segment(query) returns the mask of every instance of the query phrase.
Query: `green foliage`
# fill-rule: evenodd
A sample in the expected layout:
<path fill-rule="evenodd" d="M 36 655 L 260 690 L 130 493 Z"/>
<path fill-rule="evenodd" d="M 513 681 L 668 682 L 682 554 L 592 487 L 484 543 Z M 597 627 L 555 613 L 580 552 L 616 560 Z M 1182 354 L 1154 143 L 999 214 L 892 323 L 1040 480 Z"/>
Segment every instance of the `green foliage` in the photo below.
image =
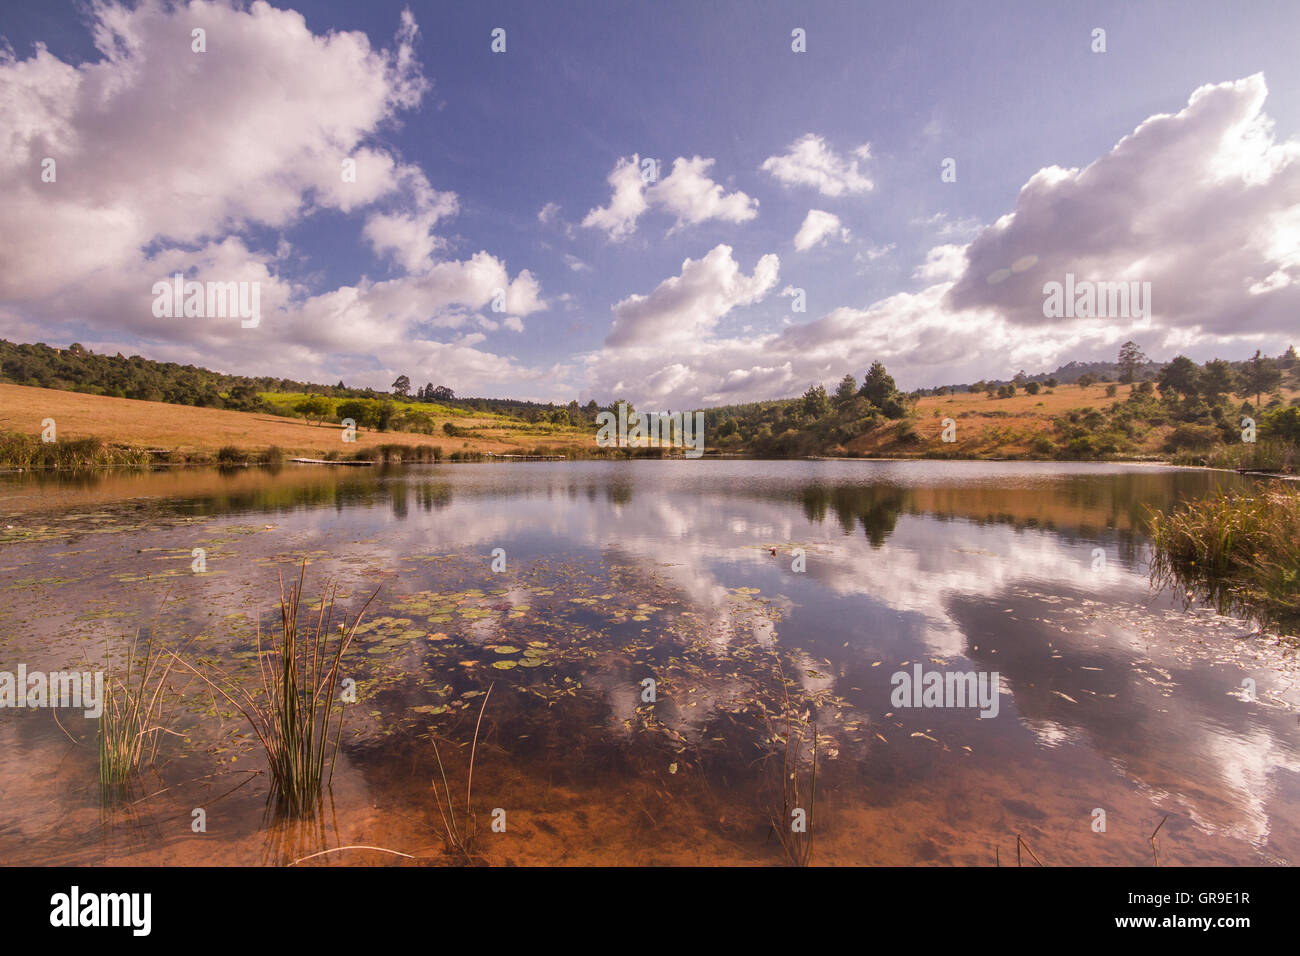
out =
<path fill-rule="evenodd" d="M 1199 593 L 1222 611 L 1245 611 L 1266 625 L 1294 633 L 1300 625 L 1300 490 L 1280 487 L 1253 493 L 1223 494 L 1185 504 L 1170 514 L 1150 513 L 1149 522 L 1155 549 L 1151 576 L 1157 583 Z"/>
<path fill-rule="evenodd" d="M 1300 447 L 1300 407 L 1289 406 L 1277 408 L 1264 414 L 1261 419 L 1260 426 L 1261 437 L 1274 438 Z"/>
<path fill-rule="evenodd" d="M 294 405 L 294 411 L 310 421 L 315 420 L 319 425 L 332 411 L 332 404 L 328 398 L 320 395 L 311 395 Z"/>
<path fill-rule="evenodd" d="M 898 393 L 893 377 L 889 376 L 883 364 L 875 360 L 864 379 L 860 394 L 877 407 L 883 407 L 885 401 Z"/>
<path fill-rule="evenodd" d="M 831 402 L 823 385 L 818 384 L 809 388 L 803 397 L 803 412 L 810 418 L 815 420 L 821 418 L 831 411 Z"/>

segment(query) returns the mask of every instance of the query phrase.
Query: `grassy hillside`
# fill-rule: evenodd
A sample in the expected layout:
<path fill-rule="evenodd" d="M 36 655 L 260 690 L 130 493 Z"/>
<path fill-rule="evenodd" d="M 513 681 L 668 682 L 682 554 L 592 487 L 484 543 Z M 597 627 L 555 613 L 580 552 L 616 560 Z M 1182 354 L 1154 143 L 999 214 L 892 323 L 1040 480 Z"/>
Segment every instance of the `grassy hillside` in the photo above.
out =
<path fill-rule="evenodd" d="M 475 415 L 424 404 L 421 409 L 430 412 L 436 427 L 433 434 L 360 429 L 354 443 L 343 443 L 339 426 L 256 412 L 245 412 L 117 398 L 52 389 L 0 384 L 0 431 L 39 437 L 44 419 L 54 419 L 59 442 L 96 437 L 114 444 L 168 452 L 171 460 L 210 460 L 226 445 L 254 452 L 276 447 L 291 456 L 324 457 L 329 454 L 350 457 L 356 452 L 391 444 L 441 447 L 444 458 L 456 453 L 531 453 L 539 449 L 558 454 L 594 446 L 594 434 L 591 429 L 543 423 L 529 423 L 492 414 Z M 457 436 L 445 435 L 442 425 L 454 419 Z"/>

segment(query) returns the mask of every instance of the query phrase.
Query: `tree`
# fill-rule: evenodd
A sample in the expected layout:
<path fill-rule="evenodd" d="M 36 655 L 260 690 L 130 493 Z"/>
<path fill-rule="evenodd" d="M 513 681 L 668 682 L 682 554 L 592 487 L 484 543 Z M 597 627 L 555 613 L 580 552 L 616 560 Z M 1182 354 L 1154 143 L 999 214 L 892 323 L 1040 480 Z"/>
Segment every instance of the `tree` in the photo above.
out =
<path fill-rule="evenodd" d="M 1045 387 L 1049 389 L 1054 389 L 1059 385 L 1058 380 L 1054 377 L 1049 377 L 1043 383 Z"/>
<path fill-rule="evenodd" d="M 435 401 L 449 401 L 455 399 L 455 395 L 452 389 L 442 385 L 440 385 L 432 389 L 431 397 Z"/>
<path fill-rule="evenodd" d="M 372 419 L 371 404 L 361 400 L 350 400 L 341 403 L 337 406 L 336 413 L 340 420 L 351 419 L 357 427 L 372 427 L 373 423 Z"/>
<path fill-rule="evenodd" d="M 318 424 L 331 412 L 331 402 L 322 395 L 310 395 L 295 404 L 294 410 L 305 417 L 309 422 L 314 418 Z"/>
<path fill-rule="evenodd" d="M 1259 408 L 1263 392 L 1271 392 L 1279 386 L 1281 381 L 1281 373 L 1272 359 L 1263 356 L 1258 349 L 1254 356 L 1246 364 L 1242 377 L 1242 390 L 1236 393 L 1244 398 L 1252 393 L 1256 395 L 1255 408 Z"/>
<path fill-rule="evenodd" d="M 232 386 L 227 394 L 225 406 L 232 409 L 248 411 L 256 410 L 261 404 L 261 399 L 257 391 L 252 385 L 244 384 Z"/>
<path fill-rule="evenodd" d="M 405 397 L 409 395 L 411 384 L 409 377 L 405 375 L 400 375 L 394 382 L 391 387 L 394 393 Z"/>
<path fill-rule="evenodd" d="M 395 406 L 391 401 L 383 400 L 372 407 L 372 419 L 374 427 L 380 431 L 386 431 L 395 413 Z"/>
<path fill-rule="evenodd" d="M 1036 381 L 1028 381 L 1024 386 L 1026 392 L 1031 395 L 1037 395 L 1040 391 L 1040 383 Z"/>
<path fill-rule="evenodd" d="M 1216 402 L 1222 396 L 1233 392 L 1237 385 L 1237 377 L 1230 363 L 1219 358 L 1205 363 L 1201 377 L 1201 390 L 1207 399 L 1212 402 Z"/>
<path fill-rule="evenodd" d="M 823 385 L 817 384 L 808 389 L 803 398 L 803 412 L 816 421 L 830 412 L 830 401 Z"/>
<path fill-rule="evenodd" d="M 855 397 L 857 390 L 857 385 L 855 377 L 851 374 L 846 374 L 838 385 L 834 395 L 834 401 L 837 406 L 844 406 Z"/>
<path fill-rule="evenodd" d="M 1087 372 L 1083 374 L 1075 381 L 1078 386 L 1086 388 L 1096 383 L 1098 378 L 1092 372 Z"/>
<path fill-rule="evenodd" d="M 1201 372 L 1198 366 L 1186 356 L 1178 355 L 1162 369 L 1157 378 L 1157 382 L 1162 394 L 1171 394 L 1176 393 L 1185 397 L 1195 396 L 1199 394 L 1201 385 Z"/>
<path fill-rule="evenodd" d="M 859 393 L 867 398 L 872 404 L 882 408 L 887 399 L 894 397 L 897 390 L 894 379 L 888 375 L 886 368 L 880 361 L 874 361 L 864 380 Z"/>
<path fill-rule="evenodd" d="M 1143 366 L 1149 361 L 1136 343 L 1130 340 L 1122 345 L 1119 352 L 1120 384 L 1131 384 L 1136 380 Z"/>

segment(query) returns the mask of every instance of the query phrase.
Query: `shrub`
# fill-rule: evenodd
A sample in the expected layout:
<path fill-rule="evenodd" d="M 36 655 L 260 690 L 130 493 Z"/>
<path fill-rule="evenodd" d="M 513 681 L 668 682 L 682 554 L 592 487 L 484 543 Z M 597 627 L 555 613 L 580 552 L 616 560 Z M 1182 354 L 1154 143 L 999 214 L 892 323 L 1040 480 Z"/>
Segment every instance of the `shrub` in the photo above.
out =
<path fill-rule="evenodd" d="M 1189 449 L 1200 450 L 1212 447 L 1220 441 L 1220 434 L 1219 429 L 1212 425 L 1185 423 L 1177 426 L 1170 435 L 1166 443 L 1168 450 L 1175 451 Z"/>

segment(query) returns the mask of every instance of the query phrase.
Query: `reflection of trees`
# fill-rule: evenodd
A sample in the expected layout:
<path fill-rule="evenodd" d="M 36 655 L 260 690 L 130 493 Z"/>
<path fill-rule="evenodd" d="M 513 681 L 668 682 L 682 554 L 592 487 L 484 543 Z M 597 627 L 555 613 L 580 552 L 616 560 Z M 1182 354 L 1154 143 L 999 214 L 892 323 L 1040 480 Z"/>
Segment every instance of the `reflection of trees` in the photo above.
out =
<path fill-rule="evenodd" d="M 805 516 L 811 521 L 820 523 L 826 520 L 828 512 L 833 512 L 845 535 L 854 534 L 859 523 L 873 547 L 880 547 L 893 532 L 899 515 L 907 506 L 910 490 L 896 485 L 836 486 L 813 485 L 802 489 L 800 496 Z"/>
<path fill-rule="evenodd" d="M 845 534 L 853 534 L 860 525 L 876 548 L 892 534 L 900 513 L 925 514 L 943 520 L 965 520 L 980 524 L 996 524 L 1052 531 L 1067 539 L 1094 540 L 1103 534 L 1117 536 L 1123 555 L 1134 558 L 1145 540 L 1148 509 L 1154 507 L 1164 510 L 1183 499 L 1205 494 L 1207 490 L 1244 481 L 1234 474 L 1154 469 L 1148 472 L 1100 472 L 1026 481 L 1026 475 L 1008 474 L 1006 481 L 955 482 L 942 479 L 930 484 L 807 484 L 791 494 L 787 489 L 741 489 L 738 494 L 773 499 L 797 498 L 808 521 L 823 523 L 832 514 Z"/>

